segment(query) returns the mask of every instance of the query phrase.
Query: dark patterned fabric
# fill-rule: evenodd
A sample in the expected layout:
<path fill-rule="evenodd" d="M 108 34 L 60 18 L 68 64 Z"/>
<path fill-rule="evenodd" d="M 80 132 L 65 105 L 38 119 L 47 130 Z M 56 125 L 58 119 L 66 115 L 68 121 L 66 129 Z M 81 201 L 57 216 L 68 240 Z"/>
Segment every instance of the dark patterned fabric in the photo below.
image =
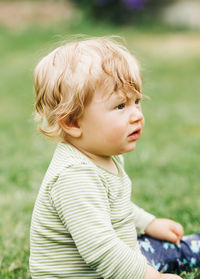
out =
<path fill-rule="evenodd" d="M 172 243 L 161 240 L 156 239 L 151 237 L 147 235 L 143 235 L 140 237 L 138 239 L 141 251 L 148 261 L 150 265 L 157 269 L 159 271 L 165 273 L 176 272 L 180 273 L 181 271 L 191 269 L 191 268 L 200 266 L 200 234 L 193 234 L 188 236 L 184 236 L 180 244 L 176 245 Z"/>

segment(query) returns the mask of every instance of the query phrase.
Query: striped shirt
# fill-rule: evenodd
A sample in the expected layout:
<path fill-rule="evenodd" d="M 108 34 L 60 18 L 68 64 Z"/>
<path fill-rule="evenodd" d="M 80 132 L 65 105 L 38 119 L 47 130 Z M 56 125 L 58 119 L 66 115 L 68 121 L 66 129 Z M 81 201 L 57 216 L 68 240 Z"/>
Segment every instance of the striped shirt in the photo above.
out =
<path fill-rule="evenodd" d="M 143 278 L 146 268 L 147 263 L 138 246 L 137 239 L 137 233 L 143 233 L 145 228 L 152 220 L 154 216 L 146 212 L 131 202 L 131 182 L 124 170 L 122 161 L 119 156 L 112 156 L 118 170 L 118 174 L 114 174 L 96 165 L 90 159 L 73 147 L 67 144 L 59 143 L 56 149 L 51 162 L 42 183 L 34 208 L 31 225 L 30 244 L 30 270 L 33 279 L 38 278 L 46 278 L 50 279 L 65 278 L 93 278 L 138 279 Z"/>

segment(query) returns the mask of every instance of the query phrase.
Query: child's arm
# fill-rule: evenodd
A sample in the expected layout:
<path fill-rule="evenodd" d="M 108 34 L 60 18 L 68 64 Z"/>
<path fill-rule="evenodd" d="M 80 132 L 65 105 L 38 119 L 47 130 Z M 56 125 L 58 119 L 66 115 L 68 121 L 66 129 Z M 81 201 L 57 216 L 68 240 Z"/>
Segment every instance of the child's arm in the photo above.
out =
<path fill-rule="evenodd" d="M 138 233 L 138 234 L 142 234 L 145 233 L 155 238 L 172 242 L 177 245 L 181 240 L 184 234 L 184 231 L 182 225 L 169 219 L 165 219 L 155 218 L 155 217 L 133 203 L 132 202 L 132 207 L 133 213 L 135 216 L 135 222 Z"/>
<path fill-rule="evenodd" d="M 143 209 L 137 206 L 135 203 L 131 202 L 132 212 L 134 216 L 135 225 L 137 230 L 138 235 L 144 234 L 145 232 L 145 230 L 148 226 L 155 218 L 155 216 L 149 213 Z"/>
<path fill-rule="evenodd" d="M 155 219 L 149 224 L 145 230 L 145 233 L 155 238 L 172 242 L 175 244 L 178 244 L 181 240 L 184 234 L 184 231 L 182 225 L 169 219 L 162 219 L 156 218 L 158 219 Z"/>
<path fill-rule="evenodd" d="M 100 277 L 120 279 L 122 278 L 139 279 L 143 279 L 147 266 L 147 261 L 137 247 L 130 247 L 119 237 L 114 229 L 111 221 L 109 197 L 108 189 L 103 183 L 93 167 L 79 164 L 64 169 L 55 183 L 50 193 L 50 198 L 55 209 L 66 229 L 66 233 L 70 234 L 74 242 L 74 247 L 78 247 L 76 252 L 85 263 L 98 273 Z"/>

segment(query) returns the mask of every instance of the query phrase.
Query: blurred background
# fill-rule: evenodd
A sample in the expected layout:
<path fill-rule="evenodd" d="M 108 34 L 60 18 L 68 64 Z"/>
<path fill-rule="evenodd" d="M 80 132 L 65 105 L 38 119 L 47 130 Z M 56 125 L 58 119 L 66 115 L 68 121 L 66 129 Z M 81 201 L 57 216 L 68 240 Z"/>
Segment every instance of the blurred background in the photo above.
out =
<path fill-rule="evenodd" d="M 9 0 L 0 2 L 0 141 L 0 278 L 29 278 L 28 264 L 29 252 L 29 229 L 34 202 L 42 179 L 56 145 L 37 133 L 36 125 L 33 120 L 34 102 L 33 77 L 34 67 L 41 58 L 66 40 L 79 34 L 93 36 L 116 35 L 121 36 L 124 43 L 140 62 L 143 79 L 143 88 L 144 94 L 150 97 L 143 102 L 143 109 L 146 121 L 146 125 L 141 139 L 138 143 L 135 151 L 126 155 L 126 169 L 133 182 L 133 200 L 146 209 L 159 217 L 166 217 L 175 219 L 183 224 L 186 234 L 194 232 L 200 232 L 200 189 L 199 185 L 200 171 L 200 90 L 200 0 L 104 0 L 22 1 Z M 199 270 L 181 274 L 183 278 L 200 278 Z"/>

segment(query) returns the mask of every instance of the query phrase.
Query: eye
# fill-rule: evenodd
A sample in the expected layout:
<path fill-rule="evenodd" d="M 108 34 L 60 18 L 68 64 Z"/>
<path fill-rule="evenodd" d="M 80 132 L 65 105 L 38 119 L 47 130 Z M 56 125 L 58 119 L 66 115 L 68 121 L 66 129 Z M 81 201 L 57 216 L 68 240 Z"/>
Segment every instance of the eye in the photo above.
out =
<path fill-rule="evenodd" d="M 136 99 L 135 102 L 135 104 L 139 104 L 141 100 L 140 99 Z"/>
<path fill-rule="evenodd" d="M 125 107 L 125 103 L 121 103 L 123 104 L 119 104 L 116 108 L 116 109 L 121 110 Z"/>

